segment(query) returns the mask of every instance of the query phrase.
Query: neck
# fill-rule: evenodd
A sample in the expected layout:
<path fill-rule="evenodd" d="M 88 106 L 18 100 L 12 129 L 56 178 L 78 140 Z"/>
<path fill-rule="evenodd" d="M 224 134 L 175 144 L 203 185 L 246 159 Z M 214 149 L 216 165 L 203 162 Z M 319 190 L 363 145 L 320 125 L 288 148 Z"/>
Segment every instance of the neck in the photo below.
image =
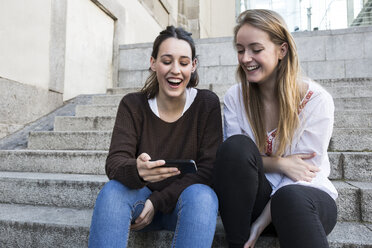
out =
<path fill-rule="evenodd" d="M 186 101 L 186 90 L 181 96 L 177 97 L 167 97 L 163 95 L 159 92 L 160 93 L 156 96 L 158 109 L 159 113 L 161 119 L 168 122 L 172 122 L 176 120 L 181 117 Z"/>
<path fill-rule="evenodd" d="M 278 96 L 276 82 L 272 80 L 272 82 L 267 82 L 258 84 L 259 89 L 261 98 L 262 101 L 264 102 L 271 101 L 269 102 L 276 101 Z"/>

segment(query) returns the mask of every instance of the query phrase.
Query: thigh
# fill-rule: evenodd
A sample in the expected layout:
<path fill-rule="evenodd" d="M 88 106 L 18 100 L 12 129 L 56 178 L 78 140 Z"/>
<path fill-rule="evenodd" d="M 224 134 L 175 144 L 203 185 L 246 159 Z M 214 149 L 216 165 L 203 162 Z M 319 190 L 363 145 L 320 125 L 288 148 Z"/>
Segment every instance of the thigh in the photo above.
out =
<path fill-rule="evenodd" d="M 251 223 L 259 216 L 269 200 L 272 189 L 264 173 L 262 159 L 258 149 L 255 144 L 249 137 L 242 135 L 235 135 L 228 138 L 220 147 L 217 154 L 214 172 L 215 177 L 214 186 L 219 199 L 221 216 L 230 246 L 236 245 L 242 247 L 249 237 Z"/>
<path fill-rule="evenodd" d="M 177 225 L 181 225 L 187 222 L 193 223 L 195 220 L 207 224 L 208 220 L 217 218 L 218 208 L 218 200 L 216 195 L 212 188 L 206 185 L 202 184 L 193 184 L 186 188 L 181 194 L 177 202 L 175 209 L 169 214 L 164 214 L 161 221 L 164 229 L 175 231 Z"/>
<path fill-rule="evenodd" d="M 147 188 L 133 190 L 128 188 L 116 180 L 112 180 L 104 185 L 97 198 L 93 213 L 90 231 L 89 242 L 89 247 L 126 247 L 131 220 L 136 218 L 142 211 L 145 201 L 152 192 Z"/>
<path fill-rule="evenodd" d="M 280 242 L 282 247 L 328 247 L 326 235 L 330 233 L 335 225 L 337 220 L 337 208 L 334 200 L 325 192 L 316 188 L 300 185 L 288 185 L 278 190 L 272 198 L 271 208 L 272 220 L 279 237 Z"/>
<path fill-rule="evenodd" d="M 198 248 L 211 247 L 212 245 L 216 224 L 218 208 L 218 202 L 216 194 L 209 186 L 201 184 L 193 184 L 186 188 L 181 194 L 174 210 L 170 215 L 164 215 L 163 223 L 165 228 L 169 230 L 174 230 L 174 236 L 173 238 L 172 247 L 184 248 L 193 247 Z"/>
<path fill-rule="evenodd" d="M 134 218 L 138 216 L 142 211 L 145 202 L 152 192 L 146 187 L 139 189 L 131 189 L 127 187 L 121 183 L 115 180 L 111 180 L 107 182 L 101 190 L 97 198 L 95 209 L 101 209 L 101 211 L 110 212 L 117 214 L 123 213 L 129 210 L 132 217 Z"/>

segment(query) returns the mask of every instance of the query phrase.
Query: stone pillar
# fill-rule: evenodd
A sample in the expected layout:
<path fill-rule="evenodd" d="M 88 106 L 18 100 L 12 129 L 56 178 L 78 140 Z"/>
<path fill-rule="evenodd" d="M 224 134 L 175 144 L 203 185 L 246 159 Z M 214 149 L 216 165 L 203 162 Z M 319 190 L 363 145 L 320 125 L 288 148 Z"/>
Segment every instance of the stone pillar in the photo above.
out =
<path fill-rule="evenodd" d="M 354 0 L 347 0 L 347 23 L 348 27 L 350 27 L 354 19 Z"/>
<path fill-rule="evenodd" d="M 184 28 L 188 31 L 191 32 L 194 39 L 199 38 L 200 38 L 200 27 L 199 23 L 200 13 L 200 5 L 199 0 L 179 0 L 178 3 L 178 24 Z"/>

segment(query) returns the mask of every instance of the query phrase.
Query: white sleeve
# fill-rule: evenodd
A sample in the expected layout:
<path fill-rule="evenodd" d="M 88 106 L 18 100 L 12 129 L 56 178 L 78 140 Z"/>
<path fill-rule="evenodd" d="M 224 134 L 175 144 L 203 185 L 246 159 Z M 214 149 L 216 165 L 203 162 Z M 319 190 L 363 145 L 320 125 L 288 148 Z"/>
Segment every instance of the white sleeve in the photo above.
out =
<path fill-rule="evenodd" d="M 316 156 L 308 161 L 317 166 L 322 167 L 322 165 L 329 164 L 324 160 L 328 160 L 328 154 L 327 152 L 333 129 L 334 119 L 334 105 L 332 97 L 327 92 L 323 91 L 312 100 L 314 101 L 309 101 L 307 105 L 304 109 L 304 113 L 303 131 L 299 138 L 298 142 L 295 146 L 293 153 L 310 153 L 315 152 Z M 328 176 L 330 168 L 321 168 L 327 170 L 327 176 Z M 323 175 L 326 171 L 322 171 Z"/>
<path fill-rule="evenodd" d="M 320 172 L 317 173 L 315 178 L 310 182 L 299 181 L 295 182 L 284 175 L 282 180 L 273 190 L 272 195 L 280 188 L 286 185 L 293 184 L 299 184 L 311 186 L 315 186 L 324 190 L 330 194 L 334 199 L 337 198 L 337 193 L 332 184 L 327 178 L 330 172 L 330 165 L 327 151 L 333 130 L 334 116 L 334 105 L 332 97 L 328 93 L 324 91 L 309 101 L 303 111 L 302 121 L 300 129 L 302 130 L 299 137 L 292 148 L 290 154 L 309 153 L 315 152 L 316 156 L 313 158 L 305 161 L 321 168 Z"/>
<path fill-rule="evenodd" d="M 234 86 L 229 89 L 225 95 L 224 100 L 224 130 L 223 132 L 224 136 L 224 140 L 233 135 L 242 133 L 241 130 L 239 123 L 238 116 L 238 111 L 242 111 L 240 107 L 239 100 L 239 87 L 235 86 Z"/>

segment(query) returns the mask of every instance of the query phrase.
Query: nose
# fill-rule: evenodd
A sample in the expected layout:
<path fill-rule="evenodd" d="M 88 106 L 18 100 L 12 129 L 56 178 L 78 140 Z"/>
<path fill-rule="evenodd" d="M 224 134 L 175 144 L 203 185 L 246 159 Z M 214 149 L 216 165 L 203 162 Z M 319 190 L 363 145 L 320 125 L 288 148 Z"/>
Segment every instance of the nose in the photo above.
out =
<path fill-rule="evenodd" d="M 252 57 L 250 53 L 248 52 L 250 51 L 245 51 L 243 55 L 241 60 L 243 63 L 247 63 L 252 61 Z"/>
<path fill-rule="evenodd" d="M 174 74 L 179 74 L 180 72 L 180 67 L 178 63 L 174 62 L 172 65 L 171 72 Z"/>

